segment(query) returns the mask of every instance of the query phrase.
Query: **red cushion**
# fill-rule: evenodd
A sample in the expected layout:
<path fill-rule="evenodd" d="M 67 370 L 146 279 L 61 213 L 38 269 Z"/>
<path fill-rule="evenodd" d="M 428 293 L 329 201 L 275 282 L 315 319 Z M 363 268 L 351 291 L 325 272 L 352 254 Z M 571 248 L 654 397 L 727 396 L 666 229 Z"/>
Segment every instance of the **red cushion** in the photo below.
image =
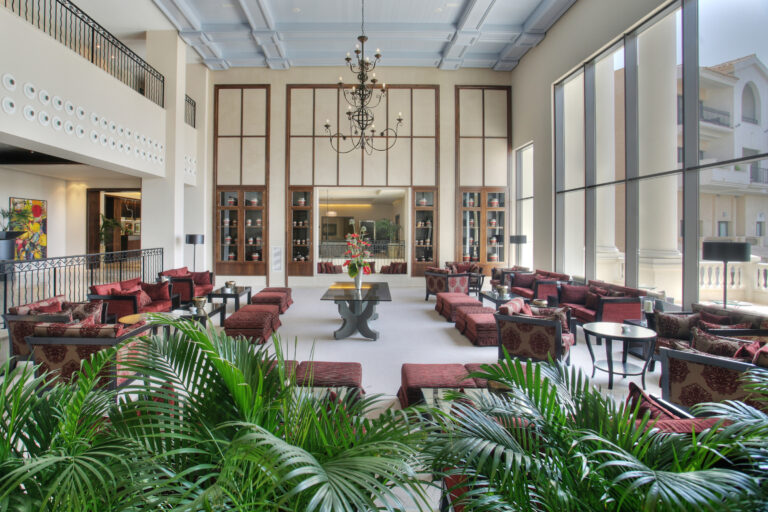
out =
<path fill-rule="evenodd" d="M 528 288 L 532 289 L 536 277 L 534 274 L 520 273 L 514 273 L 514 279 L 512 283 L 514 287 Z"/>
<path fill-rule="evenodd" d="M 561 303 L 561 306 L 565 306 L 570 308 L 574 317 L 578 320 L 582 322 L 591 322 L 596 321 L 596 311 L 588 309 L 583 305 L 579 304 L 567 303 Z"/>
<path fill-rule="evenodd" d="M 143 307 L 140 312 L 144 313 L 153 312 L 167 312 L 171 311 L 172 307 L 172 302 L 169 300 L 158 300 L 150 303 Z"/>
<path fill-rule="evenodd" d="M 139 296 L 139 307 L 143 307 L 152 302 L 152 300 L 150 296 L 143 290 L 139 290 L 140 295 Z"/>
<path fill-rule="evenodd" d="M 649 422 L 647 428 L 654 428 L 666 433 L 671 433 L 690 434 L 693 432 L 699 433 L 714 426 L 723 419 L 712 416 L 707 418 L 694 418 L 690 419 L 686 418 L 678 419 L 662 419 L 655 422 Z"/>
<path fill-rule="evenodd" d="M 561 288 L 560 303 L 566 303 L 585 305 L 588 290 L 588 286 L 561 284 Z"/>
<path fill-rule="evenodd" d="M 753 342 L 744 344 L 738 349 L 734 355 L 734 358 L 748 358 L 752 360 L 763 345 L 763 343 L 759 341 L 755 341 Z"/>
<path fill-rule="evenodd" d="M 62 311 L 62 302 L 55 302 L 49 305 L 38 306 L 33 309 L 34 313 L 53 313 Z"/>
<path fill-rule="evenodd" d="M 514 287 L 510 288 L 510 293 L 524 297 L 528 299 L 532 299 L 534 297 L 534 293 L 533 289 L 514 286 Z"/>
<path fill-rule="evenodd" d="M 150 283 L 141 283 L 142 290 L 146 292 L 153 301 L 164 300 L 170 300 L 170 282 L 162 282 L 154 284 Z"/>
<path fill-rule="evenodd" d="M 331 387 L 342 386 L 356 388 L 362 388 L 362 367 L 360 363 L 354 362 L 350 362 L 302 361 L 296 369 L 296 380 L 299 385 L 311 385 L 315 387 Z"/>
<path fill-rule="evenodd" d="M 192 275 L 194 284 L 199 285 L 208 285 L 212 284 L 211 281 L 209 272 L 193 272 Z"/>
<path fill-rule="evenodd" d="M 670 412 L 666 408 L 638 386 L 631 381 L 629 384 L 629 391 L 626 403 L 632 410 L 639 405 L 639 418 L 642 418 L 647 411 L 650 415 L 651 419 L 667 420 L 678 419 L 681 417 Z"/>
<path fill-rule="evenodd" d="M 597 310 L 599 303 L 599 295 L 589 290 L 586 295 L 586 299 L 585 304 L 586 308 L 593 310 Z"/>
<path fill-rule="evenodd" d="M 121 290 L 119 283 L 106 283 L 108 284 L 96 285 L 92 285 L 90 288 L 91 293 L 97 295 L 112 295 L 114 291 L 118 291 Z"/>
<path fill-rule="evenodd" d="M 135 296 L 137 299 L 137 303 L 140 307 L 141 303 L 141 296 L 142 290 L 138 289 L 139 290 L 118 290 L 114 291 L 113 295 L 118 296 Z"/>
<path fill-rule="evenodd" d="M 707 331 L 714 329 L 751 329 L 751 323 L 727 324 L 717 323 L 713 323 L 703 320 L 703 316 L 699 321 L 699 327 L 704 330 Z"/>
<path fill-rule="evenodd" d="M 162 272 L 161 271 L 161 275 L 172 277 L 179 277 L 188 275 L 190 273 L 187 266 L 176 269 L 169 269 Z"/>
<path fill-rule="evenodd" d="M 197 297 L 205 296 L 213 290 L 213 285 L 211 284 L 207 284 L 201 285 L 195 284 L 194 289 L 194 295 Z"/>
<path fill-rule="evenodd" d="M 723 325 L 732 323 L 730 317 L 726 315 L 719 315 L 706 312 L 706 311 L 699 311 L 700 319 L 706 322 L 713 324 L 719 324 Z"/>
<path fill-rule="evenodd" d="M 141 280 L 141 278 L 136 278 L 132 279 L 126 280 L 120 282 L 120 288 L 123 290 L 132 290 L 138 288 L 140 284 Z"/>

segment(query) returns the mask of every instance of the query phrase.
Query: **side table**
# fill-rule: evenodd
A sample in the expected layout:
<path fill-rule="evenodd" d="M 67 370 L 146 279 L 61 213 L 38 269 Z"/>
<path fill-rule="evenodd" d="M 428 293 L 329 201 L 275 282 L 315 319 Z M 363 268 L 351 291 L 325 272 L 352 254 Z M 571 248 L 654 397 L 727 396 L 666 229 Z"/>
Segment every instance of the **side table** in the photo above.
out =
<path fill-rule="evenodd" d="M 656 333 L 644 327 L 610 322 L 591 322 L 582 326 L 593 366 L 592 378 L 598 369 L 609 373 L 609 383 L 608 388 L 612 390 L 614 374 L 625 376 L 641 375 L 643 389 L 645 389 L 645 375 L 651 356 L 655 350 Z M 627 362 L 628 347 L 630 342 L 638 343 L 643 342 L 649 346 L 646 352 L 647 356 L 642 367 Z M 605 340 L 606 360 L 596 360 L 590 340 L 591 336 Z M 613 361 L 612 344 L 614 340 L 622 341 L 624 346 L 621 361 Z M 616 365 L 620 367 L 622 371 L 615 370 Z"/>
<path fill-rule="evenodd" d="M 234 299 L 235 303 L 235 311 L 239 310 L 240 306 L 240 299 L 243 295 L 247 295 L 247 299 L 246 304 L 249 304 L 251 300 L 251 286 L 237 286 L 233 288 L 222 287 L 214 290 L 208 294 L 208 301 L 212 303 L 214 298 L 219 298 L 223 300 L 225 310 L 229 298 Z"/>

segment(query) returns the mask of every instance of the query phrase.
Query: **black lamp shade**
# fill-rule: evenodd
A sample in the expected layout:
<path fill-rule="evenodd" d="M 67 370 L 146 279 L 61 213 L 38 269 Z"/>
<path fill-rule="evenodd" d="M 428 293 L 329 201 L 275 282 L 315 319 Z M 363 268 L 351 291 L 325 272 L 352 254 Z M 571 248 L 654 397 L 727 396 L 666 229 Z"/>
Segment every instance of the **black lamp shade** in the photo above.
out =
<path fill-rule="evenodd" d="M 729 262 L 736 261 L 750 261 L 751 253 L 751 247 L 750 243 L 740 242 L 711 241 L 702 243 L 702 260 Z"/>
<path fill-rule="evenodd" d="M 200 234 L 187 234 L 186 237 L 186 244 L 191 244 L 195 245 L 204 243 L 204 235 Z"/>
<path fill-rule="evenodd" d="M 512 244 L 523 244 L 527 243 L 527 236 L 525 235 L 510 235 L 509 239 L 509 243 Z"/>

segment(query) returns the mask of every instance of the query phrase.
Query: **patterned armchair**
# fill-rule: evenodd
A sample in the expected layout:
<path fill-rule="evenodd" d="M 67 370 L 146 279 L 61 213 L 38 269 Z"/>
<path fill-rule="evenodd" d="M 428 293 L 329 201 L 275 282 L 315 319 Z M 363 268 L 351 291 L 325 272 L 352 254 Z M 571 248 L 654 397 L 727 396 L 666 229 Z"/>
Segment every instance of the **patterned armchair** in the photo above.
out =
<path fill-rule="evenodd" d="M 526 360 L 546 361 L 550 358 L 554 360 L 564 360 L 570 365 L 570 348 L 574 343 L 574 335 L 569 332 L 564 332 L 563 320 L 556 315 L 538 317 L 519 315 L 505 315 L 498 312 L 495 316 L 497 325 L 499 345 L 499 359 L 504 358 L 504 348 L 511 356 Z"/>
<path fill-rule="evenodd" d="M 64 301 L 64 295 L 59 295 L 51 298 L 20 306 L 11 307 L 8 314 L 4 315 L 5 322 L 9 333 L 9 357 L 13 358 L 13 365 L 20 360 L 27 360 L 31 354 L 25 338 L 33 334 L 36 325 L 46 322 L 56 322 L 70 324 L 74 322 L 102 322 L 103 303 L 99 301 L 81 303 Z"/>
<path fill-rule="evenodd" d="M 695 352 L 661 348 L 660 359 L 662 367 L 661 386 L 663 399 L 687 409 L 696 404 L 706 402 L 719 402 L 725 400 L 737 400 L 744 401 L 756 407 L 760 405 L 750 401 L 742 383 L 739 379 L 743 373 L 758 366 L 752 363 L 729 358 Z"/>
<path fill-rule="evenodd" d="M 436 295 L 439 293 L 460 293 L 469 294 L 470 278 L 470 274 L 465 273 L 453 274 L 448 269 L 428 268 L 425 272 L 426 291 L 425 300 L 428 300 L 430 295 Z"/>
<path fill-rule="evenodd" d="M 60 381 L 69 382 L 74 372 L 80 369 L 82 361 L 99 351 L 118 345 L 125 341 L 138 336 L 142 333 L 154 327 L 150 324 L 142 323 L 125 328 L 122 324 L 110 324 L 88 323 L 78 324 L 40 323 L 35 326 L 33 335 L 25 338 L 35 364 L 39 366 L 38 373 L 51 372 L 48 378 L 48 382 Z M 138 341 L 137 339 L 122 346 L 118 352 L 115 364 L 107 366 L 101 386 L 114 389 L 128 383 L 134 376 L 120 366 L 121 360 L 128 356 Z"/>
<path fill-rule="evenodd" d="M 193 297 L 206 296 L 213 290 L 215 279 L 214 273 L 209 271 L 199 272 L 190 272 L 187 267 L 183 267 L 176 269 L 170 269 L 158 273 L 158 277 L 168 277 L 173 284 L 173 288 L 174 292 L 179 294 L 181 303 L 190 303 Z"/>

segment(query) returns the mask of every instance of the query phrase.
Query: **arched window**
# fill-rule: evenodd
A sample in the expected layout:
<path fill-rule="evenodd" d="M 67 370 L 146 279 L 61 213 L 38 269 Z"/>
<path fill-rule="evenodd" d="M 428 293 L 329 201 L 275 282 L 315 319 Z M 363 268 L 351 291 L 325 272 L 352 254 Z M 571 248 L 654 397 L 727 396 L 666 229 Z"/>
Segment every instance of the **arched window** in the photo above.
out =
<path fill-rule="evenodd" d="M 742 121 L 754 124 L 759 124 L 758 114 L 759 110 L 757 93 L 753 84 L 749 82 L 744 88 L 742 95 Z"/>

